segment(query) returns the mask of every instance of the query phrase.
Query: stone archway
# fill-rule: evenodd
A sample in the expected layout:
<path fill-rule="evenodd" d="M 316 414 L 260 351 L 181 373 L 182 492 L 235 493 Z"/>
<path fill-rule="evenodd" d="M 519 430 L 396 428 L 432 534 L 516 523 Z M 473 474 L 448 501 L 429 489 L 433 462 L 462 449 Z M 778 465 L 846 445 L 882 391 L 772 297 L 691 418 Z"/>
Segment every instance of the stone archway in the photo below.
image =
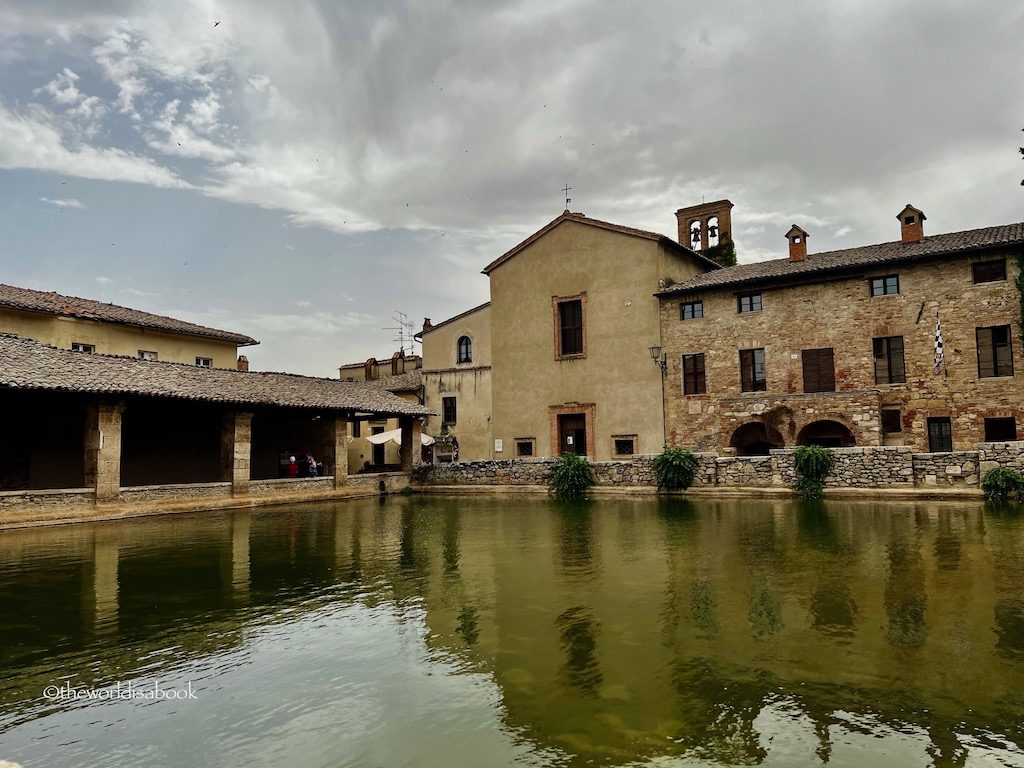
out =
<path fill-rule="evenodd" d="M 856 445 L 856 440 L 851 430 L 844 424 L 838 421 L 829 419 L 824 419 L 808 423 L 801 429 L 797 436 L 797 445 L 817 445 L 827 447 L 851 447 Z"/>
<path fill-rule="evenodd" d="M 737 456 L 749 456 L 768 455 L 770 449 L 784 447 L 784 439 L 778 430 L 759 421 L 744 423 L 733 432 L 729 442 L 730 447 L 735 448 Z"/>

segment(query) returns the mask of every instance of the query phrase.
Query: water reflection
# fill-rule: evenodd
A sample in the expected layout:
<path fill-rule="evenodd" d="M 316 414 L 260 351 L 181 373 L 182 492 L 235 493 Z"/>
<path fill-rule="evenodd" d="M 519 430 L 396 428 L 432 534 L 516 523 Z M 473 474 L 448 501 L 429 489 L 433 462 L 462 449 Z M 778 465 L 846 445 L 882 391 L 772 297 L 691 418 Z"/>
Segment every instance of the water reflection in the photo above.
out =
<path fill-rule="evenodd" d="M 94 764 L 131 765 L 133 756 L 110 751 L 110 739 L 141 727 L 153 740 L 213 745 L 234 765 L 275 743 L 282 763 L 403 764 L 391 751 L 399 741 L 413 751 L 440 738 L 431 758 L 448 765 L 640 763 L 664 757 L 732 765 L 781 764 L 967 765 L 971 756 L 1006 762 L 1024 760 L 1024 518 L 962 505 L 796 504 L 762 501 L 694 503 L 683 499 L 597 501 L 584 505 L 550 505 L 544 500 L 411 498 L 339 504 L 0 533 L 0 740 L 26 762 L 61 766 L 51 734 L 73 728 L 79 756 L 104 753 Z M 42 687 L 66 677 L 81 685 L 102 685 L 140 675 L 173 676 L 186 671 L 206 681 L 205 704 L 157 718 L 146 709 L 91 714 L 84 723 L 74 707 L 41 701 Z M 150 764 L 179 764 L 157 750 Z M 401 737 L 379 723 L 403 723 Z"/>

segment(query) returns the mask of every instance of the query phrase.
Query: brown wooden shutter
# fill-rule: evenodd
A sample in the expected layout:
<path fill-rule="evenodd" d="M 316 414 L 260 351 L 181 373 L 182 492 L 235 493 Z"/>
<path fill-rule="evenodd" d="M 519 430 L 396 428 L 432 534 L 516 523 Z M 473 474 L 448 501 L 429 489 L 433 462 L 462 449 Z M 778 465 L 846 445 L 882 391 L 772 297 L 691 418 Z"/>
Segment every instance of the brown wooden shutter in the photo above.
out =
<path fill-rule="evenodd" d="M 822 392 L 835 390 L 834 353 L 833 348 L 824 348 L 822 349 L 803 350 L 802 357 L 804 392 Z"/>
<path fill-rule="evenodd" d="M 992 328 L 978 328 L 976 332 L 978 364 L 978 373 L 979 377 L 992 377 L 996 375 L 995 370 L 995 353 L 993 341 Z"/>

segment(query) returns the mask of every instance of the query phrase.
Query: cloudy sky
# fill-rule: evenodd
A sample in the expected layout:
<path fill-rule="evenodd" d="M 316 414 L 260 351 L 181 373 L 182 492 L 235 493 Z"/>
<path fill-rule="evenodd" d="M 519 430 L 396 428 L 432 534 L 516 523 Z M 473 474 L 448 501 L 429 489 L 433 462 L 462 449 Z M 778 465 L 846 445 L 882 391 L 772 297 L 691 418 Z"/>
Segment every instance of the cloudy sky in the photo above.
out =
<path fill-rule="evenodd" d="M 807 228 L 812 252 L 897 238 L 897 213 L 907 201 L 926 211 L 931 233 L 1024 220 L 1023 165 L 1017 157 L 1024 124 L 1024 4 L 1007 0 L 877 0 L 738 1 L 448 0 L 174 0 L 0 0 L 0 282 L 94 297 L 247 333 L 264 342 L 249 352 L 254 367 L 335 376 L 337 364 L 390 354 L 394 311 L 437 321 L 488 299 L 481 267 L 562 212 L 561 185 L 572 185 L 573 211 L 674 235 L 675 208 L 724 196 L 734 201 L 734 233 L 741 261 L 781 257 L 790 223 Z"/>

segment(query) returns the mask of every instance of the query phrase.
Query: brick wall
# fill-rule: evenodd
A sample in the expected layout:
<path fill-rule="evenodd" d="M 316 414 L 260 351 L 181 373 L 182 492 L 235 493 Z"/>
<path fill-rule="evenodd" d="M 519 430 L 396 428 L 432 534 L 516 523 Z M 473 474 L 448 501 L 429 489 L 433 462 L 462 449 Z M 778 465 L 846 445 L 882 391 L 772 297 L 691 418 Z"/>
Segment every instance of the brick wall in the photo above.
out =
<path fill-rule="evenodd" d="M 726 450 L 737 427 L 757 421 L 776 431 L 784 448 L 798 444 L 800 430 L 815 420 L 834 420 L 849 428 L 857 445 L 903 444 L 918 452 L 928 451 L 927 418 L 950 417 L 955 450 L 971 450 L 984 439 L 985 417 L 1015 417 L 1018 439 L 1024 438 L 1024 349 L 1020 333 L 1020 311 L 1014 281 L 1018 271 L 1016 252 L 1004 252 L 864 270 L 861 274 L 812 284 L 762 288 L 763 310 L 738 314 L 736 288 L 704 291 L 661 300 L 661 335 L 669 366 L 665 384 L 669 443 L 701 450 Z M 1011 325 L 1015 377 L 978 378 L 976 327 Z M 902 335 L 905 349 L 906 383 L 888 385 L 875 383 L 872 338 Z M 821 348 L 834 349 L 836 393 L 803 393 L 802 350 Z M 738 350 L 764 348 L 767 388 L 766 392 L 741 393 Z M 682 394 L 681 355 L 704 353 L 707 394 Z M 973 284 L 971 262 L 990 260 L 1005 255 L 1008 281 Z M 933 373 L 935 313 L 942 321 L 947 365 L 946 373 Z M 900 294 L 870 297 L 869 278 L 898 273 Z M 899 409 L 902 431 L 883 435 L 879 423 L 882 408 Z M 703 300 L 703 318 L 680 321 L 680 302 Z"/>

